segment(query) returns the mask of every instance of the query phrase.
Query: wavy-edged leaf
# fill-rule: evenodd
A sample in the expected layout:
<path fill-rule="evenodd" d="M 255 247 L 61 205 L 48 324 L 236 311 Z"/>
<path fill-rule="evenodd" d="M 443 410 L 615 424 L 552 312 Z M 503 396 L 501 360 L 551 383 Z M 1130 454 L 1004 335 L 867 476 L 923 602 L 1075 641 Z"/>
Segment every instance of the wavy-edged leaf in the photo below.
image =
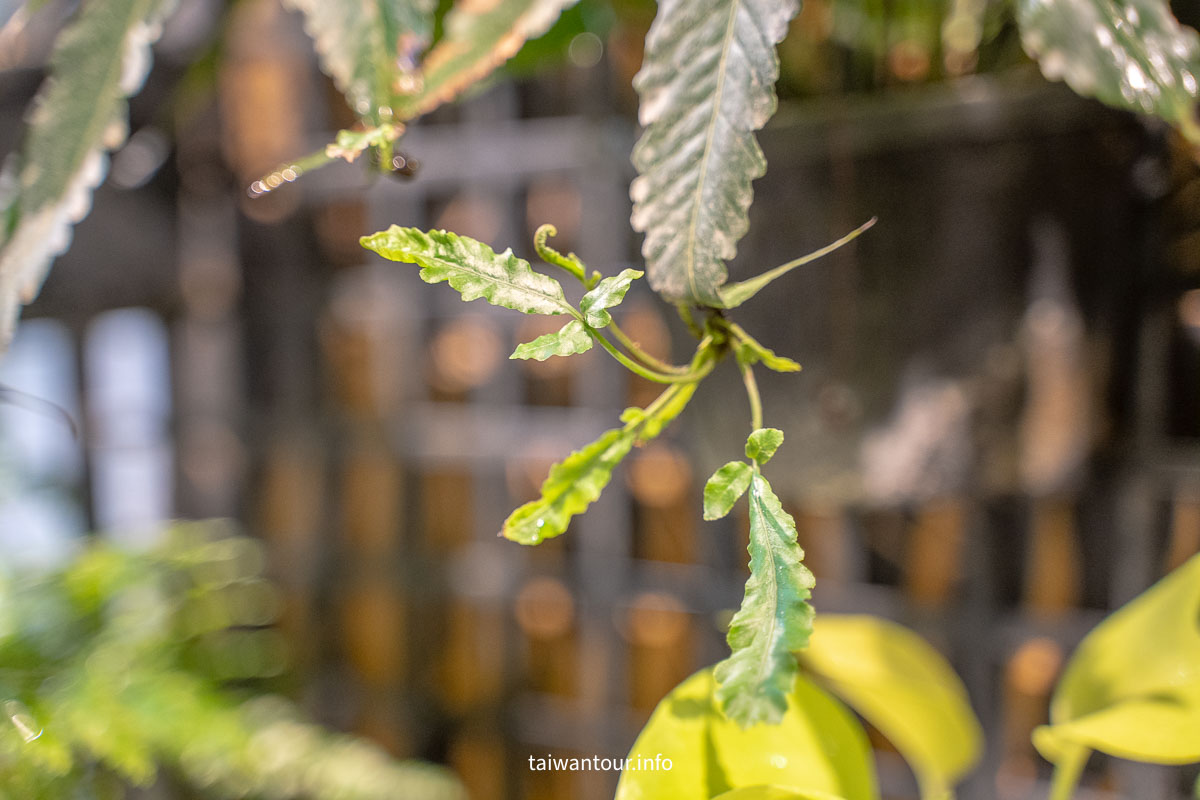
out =
<path fill-rule="evenodd" d="M 641 97 L 639 117 L 645 131 L 633 150 L 633 161 L 639 174 L 631 186 L 633 229 L 646 233 L 643 249 L 651 287 L 672 302 L 722 306 L 718 289 L 728 276 L 724 262 L 735 257 L 738 241 L 748 229 L 748 209 L 753 196 L 752 181 L 765 173 L 766 162 L 754 135 L 774 113 L 777 104 L 774 87 L 780 68 L 775 46 L 784 37 L 790 20 L 799 11 L 799 0 L 663 0 L 647 37 L 645 60 L 633 83 Z"/>
<path fill-rule="evenodd" d="M 865 223 L 836 241 L 813 252 L 746 280 L 722 286 L 718 290 L 722 308 L 736 308 L 753 297 L 770 283 L 797 268 L 820 258 L 840 248 L 856 238 L 876 224 L 877 218 L 873 217 Z"/>
<path fill-rule="evenodd" d="M 831 793 L 813 790 L 801 791 L 782 786 L 768 785 L 757 785 L 726 792 L 711 800 L 846 800 L 842 797 Z"/>
<path fill-rule="evenodd" d="M 552 356 L 567 356 L 585 352 L 591 349 L 593 341 L 580 320 L 573 320 L 558 331 L 542 335 L 530 342 L 520 344 L 509 358 L 516 359 L 531 359 L 543 361 Z"/>
<path fill-rule="evenodd" d="M 657 754 L 672 760 L 671 770 L 627 770 L 622 773 L 614 800 L 705 800 L 732 791 L 770 784 L 817 797 L 823 792 L 849 800 L 873 800 L 878 797 L 869 745 L 863 728 L 850 712 L 835 699 L 801 674 L 788 696 L 787 710 L 777 726 L 741 727 L 724 717 L 714 700 L 715 681 L 710 667 L 684 680 L 659 703 L 631 749 L 628 758 L 653 763 Z"/>
<path fill-rule="evenodd" d="M 50 76 L 35 99 L 20 154 L 10 167 L 15 170 L 6 180 L 15 182 L 6 213 L 8 234 L 0 237 L 0 349 L 8 345 L 22 304 L 33 300 L 40 288 L 52 259 L 70 246 L 73 225 L 89 213 L 93 190 L 101 183 L 107 170 L 108 152 L 124 143 L 128 130 L 126 98 L 139 90 L 150 67 L 150 45 L 160 36 L 164 19 L 175 6 L 174 0 L 89 0 L 59 38 L 50 62 Z"/>
<path fill-rule="evenodd" d="M 515 510 L 504 523 L 501 534 L 508 539 L 523 544 L 532 545 L 562 534 L 573 516 L 582 512 L 597 499 L 611 477 L 612 471 L 631 449 L 636 438 L 636 432 L 631 427 L 606 431 L 599 439 L 572 453 L 563 461 L 553 466 L 541 489 L 541 496 Z"/>
<path fill-rule="evenodd" d="M 388 230 L 360 238 L 360 244 L 390 260 L 419 265 L 421 279 L 430 284 L 446 281 L 468 301 L 482 297 L 489 303 L 532 314 L 558 315 L 575 313 L 566 300 L 561 285 L 553 279 L 534 271 L 528 262 L 515 256 L 509 248 L 498 255 L 486 244 L 442 230 L 423 232 L 418 229 L 393 225 Z"/>
<path fill-rule="evenodd" d="M 1048 760 L 1058 762 L 1080 746 L 1122 757 L 1158 763 L 1176 763 L 1200 760 L 1200 556 L 1195 556 L 1104 621 L 1084 638 L 1070 661 L 1054 693 L 1050 710 L 1050 724 L 1035 731 L 1034 743 Z M 1169 730 L 1182 731 L 1190 726 L 1191 735 L 1168 741 L 1157 734 Z"/>
<path fill-rule="evenodd" d="M 594 328 L 603 328 L 610 324 L 612 319 L 607 309 L 617 306 L 622 302 L 632 282 L 643 276 L 644 272 L 634 269 L 625 269 L 619 275 L 605 278 L 598 284 L 584 295 L 580 302 L 580 309 L 587 324 Z"/>
<path fill-rule="evenodd" d="M 774 428 L 761 428 L 752 432 L 748 438 L 745 447 L 746 456 L 760 465 L 764 465 L 769 462 L 784 441 L 784 436 L 781 430 Z"/>
<path fill-rule="evenodd" d="M 574 4 L 576 0 L 488 0 L 484 2 L 460 2 L 446 15 L 445 35 L 428 54 L 422 65 L 418 91 L 398 100 L 399 118 L 408 119 L 426 113 L 453 99 L 470 86 L 480 81 L 517 52 L 525 41 L 539 36 L 550 28 L 564 9 Z"/>
<path fill-rule="evenodd" d="M 779 722 L 787 708 L 787 697 L 799 669 L 793 652 L 805 648 L 812 629 L 814 613 L 808 602 L 814 582 L 812 574 L 802 562 L 804 553 L 797 543 L 795 520 L 783 508 L 767 481 L 758 473 L 752 477 L 749 491 L 750 517 L 750 575 L 740 609 L 733 617 L 727 639 L 733 653 L 715 668 L 716 694 L 726 714 L 741 726 L 748 726 L 758 722 Z"/>
<path fill-rule="evenodd" d="M 1017 14 L 1024 48 L 1038 63 L 1047 80 L 1063 80 L 1076 92 L 1116 107 L 1155 115 L 1177 126 L 1192 143 L 1200 145 L 1200 129 L 1195 122 L 1195 104 L 1200 91 L 1200 39 L 1194 29 L 1179 25 L 1164 0 L 1019 0 Z"/>
<path fill-rule="evenodd" d="M 407 88 L 403 82 L 410 80 L 418 56 L 427 47 L 432 36 L 435 0 L 286 0 L 287 4 L 303 13 L 306 30 L 313 39 L 323 71 L 330 76 L 356 113 L 377 123 L 388 120 L 397 97 Z"/>
<path fill-rule="evenodd" d="M 720 519 L 727 515 L 737 501 L 748 490 L 754 469 L 747 463 L 740 461 L 731 461 L 720 468 L 709 478 L 705 485 L 703 495 L 703 519 L 710 521 Z"/>
<path fill-rule="evenodd" d="M 803 666 L 820 678 L 824 685 L 866 719 L 891 742 L 911 766 L 920 784 L 922 797 L 931 800 L 945 798 L 959 780 L 977 763 L 983 748 L 982 729 L 971 708 L 965 687 L 946 660 L 917 634 L 897 624 L 871 616 L 822 614 L 816 618 L 809 646 L 798 655 Z"/>

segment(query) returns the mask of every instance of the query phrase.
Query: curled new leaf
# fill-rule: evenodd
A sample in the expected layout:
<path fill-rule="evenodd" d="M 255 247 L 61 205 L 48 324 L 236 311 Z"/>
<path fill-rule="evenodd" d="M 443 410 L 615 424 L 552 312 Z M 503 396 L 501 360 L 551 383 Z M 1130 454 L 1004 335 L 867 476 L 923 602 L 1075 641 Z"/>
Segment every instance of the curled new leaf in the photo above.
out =
<path fill-rule="evenodd" d="M 585 294 L 580 303 L 580 309 L 587 324 L 594 328 L 603 328 L 610 324 L 612 319 L 607 309 L 619 305 L 623 300 L 632 282 L 644 274 L 640 271 L 626 268 L 619 275 L 605 278 L 596 286 Z"/>
<path fill-rule="evenodd" d="M 724 717 L 714 700 L 713 669 L 705 669 L 682 682 L 658 704 L 627 756 L 642 768 L 623 771 L 614 800 L 707 800 L 734 791 L 730 798 L 757 798 L 779 800 L 792 795 L 756 794 L 752 787 L 775 786 L 787 788 L 804 799 L 834 797 L 849 800 L 877 800 L 875 777 L 866 735 L 860 724 L 840 703 L 801 674 L 788 694 L 787 710 L 777 726 L 741 727 Z M 646 768 L 656 763 L 656 757 L 673 761 L 670 770 Z"/>
<path fill-rule="evenodd" d="M 429 43 L 433 29 L 434 0 L 287 0 L 288 4 L 304 13 L 306 29 L 314 41 L 322 68 L 345 95 L 349 105 L 359 116 L 370 118 L 376 123 L 388 121 L 396 96 L 415 87 L 405 86 L 416 66 L 416 59 Z"/>
<path fill-rule="evenodd" d="M 632 153 L 639 175 L 631 185 L 633 228 L 646 234 L 643 249 L 652 288 L 670 300 L 718 307 L 724 304 L 718 290 L 728 276 L 724 263 L 736 255 L 737 243 L 749 227 L 747 213 L 753 195 L 752 181 L 765 173 L 766 163 L 754 135 L 776 110 L 774 86 L 780 68 L 774 46 L 784 38 L 789 22 L 799 9 L 799 0 L 663 0 L 647 38 L 645 60 L 633 83 L 641 96 L 640 121 L 647 128 Z"/>
<path fill-rule="evenodd" d="M 761 475 L 755 474 L 750 483 L 750 575 L 740 609 L 733 617 L 727 639 L 733 653 L 715 668 L 716 694 L 726 714 L 741 726 L 748 726 L 760 722 L 779 722 L 787 708 L 787 698 L 799 670 L 793 652 L 806 647 L 813 623 L 813 611 L 808 602 L 814 582 L 812 574 L 802 563 L 803 553 L 798 544 L 795 523 Z"/>
<path fill-rule="evenodd" d="M 766 464 L 773 456 L 784 440 L 784 436 L 781 430 L 774 428 L 762 428 L 752 432 L 748 438 L 745 448 L 745 452 L 747 457 L 761 465 Z"/>
<path fill-rule="evenodd" d="M 944 658 L 918 635 L 899 625 L 875 617 L 822 614 L 816 618 L 810 646 L 799 655 L 802 665 L 821 679 L 823 684 L 879 730 L 907 760 L 920 783 L 922 799 L 937 800 L 948 797 L 956 782 L 977 763 L 984 747 L 981 727 L 970 707 L 965 687 Z"/>
<path fill-rule="evenodd" d="M 709 479 L 704 488 L 704 503 L 703 518 L 710 521 L 722 518 L 728 514 L 736 502 L 746 491 L 753 475 L 753 468 L 743 461 L 732 461 L 719 468 Z"/>
<path fill-rule="evenodd" d="M 573 516 L 582 512 L 598 498 L 610 479 L 613 470 L 633 446 L 636 436 L 634 428 L 607 430 L 599 439 L 572 453 L 562 462 L 553 466 L 541 489 L 541 496 L 515 510 L 504 523 L 501 533 L 504 537 L 522 544 L 537 544 L 545 540 L 563 534 Z"/>
<path fill-rule="evenodd" d="M 480 81 L 517 52 L 526 40 L 539 36 L 550 28 L 564 9 L 574 4 L 575 0 L 505 0 L 501 2 L 458 3 L 445 18 L 445 37 L 429 52 L 422 65 L 418 88 L 410 95 L 399 99 L 397 111 L 400 119 L 408 119 L 428 112 L 453 99 L 468 87 Z"/>
<path fill-rule="evenodd" d="M 1037 60 L 1044 75 L 1051 80 L 1063 79 L 1074 91 L 1116 107 L 1158 116 L 1178 127 L 1193 144 L 1200 144 L 1200 129 L 1195 120 L 1195 106 L 1200 93 L 1200 39 L 1195 30 L 1180 25 L 1171 13 L 1168 0 L 1020 0 L 1016 7 L 1025 51 Z"/>
<path fill-rule="evenodd" d="M 61 35 L 51 60 L 49 78 L 36 97 L 19 158 L 6 166 L 7 176 L 0 177 L 0 349 L 8 345 L 21 305 L 36 297 L 52 259 L 67 249 L 72 237 L 72 226 L 89 212 L 92 193 L 107 171 L 107 152 L 123 144 L 127 134 L 126 98 L 139 90 L 150 65 L 150 45 L 160 37 L 163 21 L 176 4 L 171 0 L 95 0 L 83 4 L 78 16 Z"/>
<path fill-rule="evenodd" d="M 561 285 L 552 278 L 533 271 L 528 262 L 515 256 L 510 249 L 498 254 L 486 244 L 445 231 L 423 232 L 417 229 L 393 225 L 387 230 L 360 239 L 363 246 L 391 260 L 421 265 L 420 278 L 430 284 L 446 281 L 468 301 L 482 297 L 489 303 L 528 313 L 552 315 L 576 314 L 566 300 Z"/>
<path fill-rule="evenodd" d="M 519 345 L 509 358 L 516 359 L 531 359 L 542 361 L 552 356 L 567 356 L 585 352 L 592 347 L 592 339 L 580 321 L 574 319 L 558 331 L 542 335 L 530 342 Z"/>

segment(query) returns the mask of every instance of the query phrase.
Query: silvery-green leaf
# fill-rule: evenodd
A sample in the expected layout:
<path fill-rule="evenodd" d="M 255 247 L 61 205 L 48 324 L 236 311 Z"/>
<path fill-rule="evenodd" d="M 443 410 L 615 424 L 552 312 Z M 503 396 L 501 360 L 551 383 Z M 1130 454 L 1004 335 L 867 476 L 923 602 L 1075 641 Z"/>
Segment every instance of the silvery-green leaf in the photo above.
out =
<path fill-rule="evenodd" d="M 579 320 L 573 320 L 556 332 L 545 334 L 531 341 L 518 346 L 510 358 L 515 359 L 531 359 L 542 361 L 552 356 L 567 356 L 588 351 L 592 346 L 593 340 Z"/>
<path fill-rule="evenodd" d="M 434 0 L 285 0 L 304 14 L 306 31 L 313 38 L 322 68 L 345 95 L 349 105 L 359 116 L 369 118 L 378 123 L 390 117 L 389 113 L 379 114 L 380 108 L 391 108 L 416 66 L 416 59 L 429 43 L 433 28 Z"/>
<path fill-rule="evenodd" d="M 489 303 L 528 313 L 551 315 L 574 314 L 574 309 L 567 303 L 560 284 L 553 279 L 534 271 L 528 262 L 515 256 L 510 249 L 498 254 L 486 244 L 445 231 L 423 232 L 417 229 L 393 225 L 388 230 L 360 238 L 361 245 L 389 259 L 421 266 L 420 277 L 427 283 L 447 282 L 467 301 L 483 298 Z"/>
<path fill-rule="evenodd" d="M 736 502 L 746 491 L 753 475 L 753 468 L 747 463 L 740 461 L 732 461 L 719 468 L 706 483 L 703 494 L 703 518 L 710 521 L 722 518 L 728 514 Z"/>
<path fill-rule="evenodd" d="M 766 464 L 773 456 L 785 438 L 781 430 L 773 428 L 762 428 L 752 432 L 748 438 L 745 448 L 746 456 L 761 465 Z"/>
<path fill-rule="evenodd" d="M 398 100 L 398 114 L 401 119 L 408 119 L 428 112 L 453 99 L 466 89 L 482 80 L 516 53 L 525 42 L 546 32 L 558 18 L 562 10 L 574 4 L 576 0 L 488 0 L 484 2 L 459 2 L 445 19 L 445 35 L 429 53 L 422 64 L 416 91 Z"/>
<path fill-rule="evenodd" d="M 580 302 L 580 309 L 587 324 L 594 328 L 603 328 L 611 323 L 612 318 L 606 309 L 619 305 L 623 300 L 632 282 L 642 276 L 643 272 L 633 269 L 625 269 L 619 275 L 606 278 L 584 295 Z"/>
<path fill-rule="evenodd" d="M 1195 120 L 1195 107 L 1200 91 L 1200 39 L 1194 29 L 1179 25 L 1165 0 L 1018 0 L 1017 13 L 1023 45 L 1049 80 L 1063 80 L 1078 94 L 1096 98 L 1109 105 L 1161 117 L 1178 128 L 1191 141 L 1200 145 L 1200 129 Z"/>
<path fill-rule="evenodd" d="M 651 287 L 672 302 L 722 306 L 718 289 L 728 276 L 724 262 L 735 257 L 737 243 L 748 228 L 747 212 L 752 199 L 752 181 L 765 173 L 766 163 L 754 135 L 776 110 L 774 86 L 780 68 L 774 46 L 784 38 L 790 19 L 799 11 L 799 0 L 662 0 L 647 38 L 644 62 L 633 83 L 641 97 L 639 119 L 645 130 L 632 155 L 639 174 L 631 186 L 633 228 L 646 234 L 643 249 Z"/>
<path fill-rule="evenodd" d="M 778 723 L 787 709 L 787 696 L 791 691 L 799 668 L 793 652 L 805 648 L 813 626 L 813 610 L 808 602 L 814 582 L 812 574 L 802 562 L 803 552 L 798 544 L 795 523 L 761 475 L 752 476 L 749 493 L 750 517 L 750 575 L 740 609 L 733 617 L 727 638 L 733 653 L 715 667 L 716 696 L 727 716 L 745 728 L 759 722 Z"/>
<path fill-rule="evenodd" d="M 573 516 L 582 512 L 598 498 L 610 479 L 613 470 L 633 446 L 636 437 L 634 429 L 614 429 L 606 432 L 597 440 L 572 453 L 562 462 L 553 466 L 541 489 L 541 496 L 515 510 L 504 523 L 501 533 L 504 537 L 522 544 L 535 544 L 563 533 Z"/>
<path fill-rule="evenodd" d="M 126 99 L 139 90 L 150 67 L 150 46 L 160 35 L 164 19 L 175 6 L 174 0 L 89 0 L 60 36 L 50 62 L 50 75 L 35 99 L 18 159 L 6 166 L 8 189 L 0 188 L 0 208 L 6 203 L 2 196 L 8 193 L 5 233 L 0 232 L 0 349 L 10 340 L 21 305 L 30 302 L 38 293 L 52 259 L 67 249 L 72 237 L 72 226 L 89 213 L 93 189 L 104 179 L 108 161 L 107 153 L 124 143 L 128 129 Z"/>

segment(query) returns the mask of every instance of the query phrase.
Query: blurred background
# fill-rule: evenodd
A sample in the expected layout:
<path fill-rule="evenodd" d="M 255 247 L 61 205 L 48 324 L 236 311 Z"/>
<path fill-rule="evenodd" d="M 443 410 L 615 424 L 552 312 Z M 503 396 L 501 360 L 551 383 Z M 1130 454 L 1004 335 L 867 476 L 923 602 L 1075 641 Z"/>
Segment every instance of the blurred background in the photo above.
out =
<path fill-rule="evenodd" d="M 132 543 L 149 541 L 167 518 L 231 517 L 265 543 L 293 657 L 289 692 L 322 721 L 372 737 L 395 754 L 439 760 L 459 771 L 476 800 L 612 797 L 615 774 L 530 772 L 529 755 L 622 756 L 659 698 L 690 673 L 725 656 L 723 627 L 741 597 L 747 559 L 744 507 L 719 523 L 700 522 L 702 481 L 741 450 L 749 415 L 734 369 L 721 369 L 670 434 L 627 459 L 600 501 L 562 537 L 530 550 L 495 537 L 507 512 L 535 495 L 549 465 L 658 392 L 597 353 L 539 363 L 506 361 L 514 345 L 557 327 L 421 284 L 415 268 L 375 259 L 356 240 L 391 223 L 454 230 L 530 258 L 535 227 L 554 222 L 558 246 L 608 274 L 640 263 L 627 192 L 638 105 L 630 84 L 655 7 L 647 0 L 584 0 L 474 95 L 413 124 L 399 146 L 421 166 L 410 181 L 339 163 L 253 201 L 245 187 L 282 162 L 318 148 L 354 119 L 318 69 L 297 17 L 272 0 L 183 0 L 160 45 L 147 87 L 132 103 L 132 134 L 0 366 L 7 402 L 0 406 L 0 544 L 8 561 L 26 570 L 59 563 L 88 532 Z M 1046 84 L 1021 52 L 1009 5 L 988 0 L 808 0 L 782 48 L 781 108 L 760 138 L 769 161 L 732 274 L 736 280 L 818 248 L 875 215 L 880 223 L 852 245 L 790 276 L 735 316 L 755 337 L 805 365 L 801 374 L 763 378 L 766 420 L 789 438 L 769 469 L 818 578 L 817 610 L 878 613 L 916 628 L 953 661 L 988 732 L 988 756 L 961 792 L 964 799 L 1044 797 L 1048 770 L 1029 743 L 1069 649 L 1100 619 L 1200 548 L 1200 170 L 1166 130 Z M 23 110 L 42 78 L 49 40 L 73 5 L 57 1 L 0 33 L 0 155 L 18 144 Z M 1197 772 L 1093 758 L 1084 797 L 1182 798 Z M 621 324 L 653 353 L 684 360 L 689 337 L 671 310 L 640 286 L 620 309 Z M 916 796 L 905 764 L 876 736 L 886 797 Z M 49 401 L 74 419 L 79 433 L 30 398 Z M 1198 3 L 1173 3 L 1183 22 L 1200 20 Z"/>

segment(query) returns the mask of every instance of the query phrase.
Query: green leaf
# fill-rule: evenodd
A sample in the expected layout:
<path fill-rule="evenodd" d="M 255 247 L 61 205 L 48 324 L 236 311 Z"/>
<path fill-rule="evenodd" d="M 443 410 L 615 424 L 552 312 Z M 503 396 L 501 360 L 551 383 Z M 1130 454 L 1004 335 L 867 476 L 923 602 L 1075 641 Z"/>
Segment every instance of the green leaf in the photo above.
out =
<path fill-rule="evenodd" d="M 877 218 L 872 218 L 845 236 L 830 244 L 813 252 L 747 280 L 721 286 L 719 292 L 722 307 L 729 309 L 739 306 L 754 296 L 773 281 L 785 275 L 792 270 L 818 259 L 842 247 L 872 227 L 877 222 Z"/>
<path fill-rule="evenodd" d="M 582 512 L 598 498 L 610 479 L 613 470 L 633 446 L 636 436 L 634 427 L 606 431 L 599 439 L 572 453 L 562 462 L 553 466 L 542 486 L 540 498 L 525 504 L 514 511 L 505 522 L 501 532 L 503 536 L 518 543 L 532 545 L 562 534 L 573 516 Z"/>
<path fill-rule="evenodd" d="M 861 725 L 841 704 L 802 675 L 798 677 L 788 697 L 787 711 L 776 726 L 757 726 L 745 729 L 725 718 L 714 701 L 715 683 L 711 667 L 689 677 L 660 702 L 628 754 L 635 765 L 655 762 L 656 755 L 672 759 L 671 769 L 632 769 L 622 772 L 614 800 L 703 800 L 735 790 L 770 785 L 822 798 L 821 792 L 848 800 L 873 800 L 878 797 L 869 746 Z"/>
<path fill-rule="evenodd" d="M 810 790 L 806 791 L 799 791 L 783 786 L 758 785 L 739 789 L 724 793 L 712 799 L 715 800 L 846 800 L 840 796 L 826 792 Z"/>
<path fill-rule="evenodd" d="M 532 314 L 559 315 L 576 313 L 566 300 L 560 284 L 552 278 L 533 271 L 528 262 L 515 256 L 509 248 L 498 255 L 486 244 L 445 231 L 432 231 L 425 233 L 417 229 L 393 225 L 388 230 L 360 238 L 361 245 L 389 259 L 421 266 L 420 277 L 427 283 L 447 282 L 467 301 L 483 298 L 489 303 Z"/>
<path fill-rule="evenodd" d="M 746 456 L 760 465 L 765 465 L 773 456 L 784 440 L 784 436 L 781 430 L 773 428 L 762 428 L 752 432 L 748 438 L 745 448 Z"/>
<path fill-rule="evenodd" d="M 462 2 L 452 9 L 445 19 L 445 35 L 429 53 L 422 64 L 419 87 L 414 93 L 398 100 L 398 114 L 401 119 L 408 119 L 428 112 L 453 99 L 470 86 L 480 81 L 517 52 L 526 40 L 539 36 L 551 27 L 563 9 L 573 5 L 576 0 L 498 0 L 494 2 Z"/>
<path fill-rule="evenodd" d="M 50 75 L 34 101 L 19 158 L 6 166 L 8 189 L 0 189 L 0 195 L 10 195 L 6 204 L 7 234 L 0 230 L 0 350 L 10 340 L 21 305 L 36 297 L 53 258 L 68 249 L 73 225 L 89 213 L 93 189 L 101 183 L 107 169 L 107 153 L 125 142 L 128 127 L 126 98 L 139 90 L 150 65 L 150 45 L 160 36 L 164 19 L 175 6 L 174 0 L 90 0 L 62 33 L 50 61 Z"/>
<path fill-rule="evenodd" d="M 360 116 L 377 123 L 389 121 L 397 96 L 416 87 L 405 86 L 405 81 L 411 81 L 417 58 L 428 45 L 432 36 L 435 0 L 286 0 L 287 4 L 304 13 L 306 30 L 313 39 L 323 69 L 344 94 L 351 109 Z"/>
<path fill-rule="evenodd" d="M 1083 746 L 1121 757 L 1156 763 L 1177 763 L 1200 760 L 1200 555 L 1193 558 L 1112 615 L 1086 636 L 1072 657 L 1052 697 L 1049 725 L 1035 730 L 1034 743 L 1047 759 L 1057 762 L 1074 747 Z"/>
<path fill-rule="evenodd" d="M 906 628 L 873 616 L 818 615 L 808 648 L 798 655 L 802 665 L 822 680 L 823 684 L 888 738 L 910 764 L 920 784 L 923 799 L 945 798 L 956 783 L 980 760 L 983 744 L 982 729 L 970 706 L 965 688 L 946 660 L 924 640 Z"/>
<path fill-rule="evenodd" d="M 717 288 L 728 278 L 724 262 L 736 256 L 737 242 L 747 231 L 753 179 L 764 175 L 767 165 L 754 135 L 776 110 L 774 86 L 780 69 L 774 45 L 784 38 L 790 19 L 799 11 L 799 0 L 662 0 L 646 41 L 645 59 L 633 83 L 641 97 L 639 117 L 646 130 L 632 152 L 639 175 L 631 186 L 633 228 L 646 234 L 643 249 L 651 287 L 672 302 L 717 306 L 724 304 Z"/>
<path fill-rule="evenodd" d="M 643 272 L 633 269 L 625 269 L 619 275 L 605 278 L 594 288 L 585 294 L 580 303 L 580 309 L 588 325 L 594 328 L 603 328 L 610 324 L 613 319 L 606 309 L 619 305 L 623 300 L 632 282 L 643 276 Z"/>
<path fill-rule="evenodd" d="M 567 356 L 588 351 L 592 347 L 593 341 L 580 320 L 572 320 L 557 332 L 545 334 L 530 342 L 519 345 L 509 358 L 516 359 L 531 359 L 543 361 L 552 356 Z"/>
<path fill-rule="evenodd" d="M 814 582 L 812 574 L 802 563 L 803 552 L 798 545 L 795 523 L 761 475 L 754 474 L 749 489 L 750 519 L 750 575 L 740 609 L 733 617 L 727 639 L 732 651 L 729 657 L 716 666 L 717 696 L 726 714 L 741 726 L 749 726 L 762 721 L 777 723 L 787 709 L 787 697 L 798 670 L 794 652 L 806 646 L 813 624 L 813 611 L 808 602 Z"/>
<path fill-rule="evenodd" d="M 324 155 L 330 159 L 340 158 L 351 164 L 370 147 L 386 147 L 398 139 L 402 131 L 402 127 L 386 123 L 361 130 L 341 130 L 336 134 L 335 141 L 324 148 Z"/>
<path fill-rule="evenodd" d="M 1179 25 L 1164 0 L 1018 0 L 1017 13 L 1024 49 L 1036 60 L 1048 80 L 1063 80 L 1076 92 L 1119 108 L 1155 115 L 1178 127 L 1193 144 L 1200 143 L 1200 130 L 1195 121 L 1195 106 L 1200 87 L 1200 38 L 1193 29 Z"/>
<path fill-rule="evenodd" d="M 736 356 L 739 362 L 750 365 L 761 362 L 769 369 L 778 372 L 795 372 L 800 371 L 802 365 L 789 358 L 778 355 L 755 340 L 750 339 L 740 341 L 737 348 Z"/>
<path fill-rule="evenodd" d="M 704 509 L 703 516 L 705 520 L 717 520 L 727 515 L 737 501 L 746 491 L 753 475 L 753 468 L 743 461 L 732 461 L 719 468 L 708 480 L 704 488 Z"/>

